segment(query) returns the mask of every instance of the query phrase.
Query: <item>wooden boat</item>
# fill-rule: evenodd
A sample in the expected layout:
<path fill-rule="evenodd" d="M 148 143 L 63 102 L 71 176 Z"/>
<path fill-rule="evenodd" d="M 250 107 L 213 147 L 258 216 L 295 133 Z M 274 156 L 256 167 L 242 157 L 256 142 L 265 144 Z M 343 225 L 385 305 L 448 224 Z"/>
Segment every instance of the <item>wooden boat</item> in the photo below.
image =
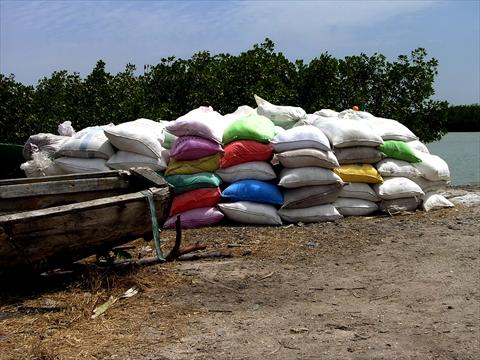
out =
<path fill-rule="evenodd" d="M 152 215 L 149 205 L 149 197 L 153 202 L 158 222 L 161 227 L 168 214 L 171 198 L 169 186 L 160 175 L 147 169 L 133 169 L 129 171 L 118 171 L 24 179 L 0 180 L 0 275 L 19 273 L 39 272 L 64 266 L 78 260 L 107 250 L 138 238 L 152 236 Z"/>

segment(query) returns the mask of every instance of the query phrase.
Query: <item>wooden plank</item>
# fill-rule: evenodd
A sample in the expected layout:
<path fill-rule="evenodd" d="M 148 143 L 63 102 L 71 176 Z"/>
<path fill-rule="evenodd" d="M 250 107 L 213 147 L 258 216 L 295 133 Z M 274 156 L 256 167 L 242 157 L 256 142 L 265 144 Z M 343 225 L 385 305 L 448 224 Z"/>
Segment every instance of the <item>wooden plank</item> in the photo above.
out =
<path fill-rule="evenodd" d="M 78 203 L 96 199 L 120 195 L 132 191 L 126 187 L 118 189 L 98 191 L 92 191 L 77 193 L 62 194 L 57 194 L 45 196 L 37 196 L 25 197 L 14 199 L 8 199 L 0 200 L 0 215 L 29 211 L 51 207 Z"/>
<path fill-rule="evenodd" d="M 90 191 L 99 191 L 117 189 L 124 189 L 128 188 L 130 184 L 127 178 L 114 177 L 78 179 L 74 179 L 54 181 L 49 181 L 25 184 L 13 184 L 0 186 L 0 199 L 12 199 L 24 197 L 45 196 L 49 195 L 62 194 L 66 196 L 70 193 L 76 193 Z"/>
<path fill-rule="evenodd" d="M 16 179 L 8 179 L 0 180 L 0 186 L 6 185 L 19 184 L 28 184 L 41 182 L 58 181 L 64 180 L 83 179 L 93 178 L 114 177 L 124 176 L 129 175 L 128 171 L 122 170 L 113 170 L 111 171 L 96 172 L 86 173 L 68 174 L 62 175 L 56 175 L 41 177 L 24 178 Z"/>
<path fill-rule="evenodd" d="M 20 213 L 0 216 L 0 273 L 7 271 L 23 271 L 27 269 L 37 271 L 59 267 L 94 254 L 101 250 L 110 248 L 150 234 L 151 230 L 150 213 L 146 197 L 140 192 L 88 201 L 73 205 L 67 205 Z M 170 192 L 168 188 L 151 188 L 156 207 L 159 224 L 162 225 L 167 217 L 170 204 Z"/>

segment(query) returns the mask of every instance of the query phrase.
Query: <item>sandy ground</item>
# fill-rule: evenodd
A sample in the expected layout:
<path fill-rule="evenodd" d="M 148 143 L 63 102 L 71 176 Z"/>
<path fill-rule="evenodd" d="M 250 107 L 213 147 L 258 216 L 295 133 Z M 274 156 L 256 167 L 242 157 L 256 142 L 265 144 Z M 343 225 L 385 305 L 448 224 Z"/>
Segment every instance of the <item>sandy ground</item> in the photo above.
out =
<path fill-rule="evenodd" d="M 234 257 L 178 262 L 121 271 L 93 271 L 72 276 L 23 280 L 15 285 L 2 286 L 0 301 L 0 359 L 313 359 L 477 359 L 480 352 L 480 203 L 461 204 L 462 199 L 479 199 L 480 188 L 465 189 L 451 189 L 445 194 L 460 201 L 456 208 L 410 214 L 343 219 L 339 222 L 278 227 L 256 227 L 228 226 L 184 231 L 184 244 L 199 242 L 209 245 L 207 251 L 219 250 L 231 252 Z M 101 316 L 91 320 L 92 310 L 113 296 L 118 297 L 133 285 L 141 290 L 133 297 L 118 300 Z M 145 253 L 144 240 L 135 242 L 137 255 Z M 171 242 L 176 234 L 167 231 L 162 234 L 164 241 Z"/>

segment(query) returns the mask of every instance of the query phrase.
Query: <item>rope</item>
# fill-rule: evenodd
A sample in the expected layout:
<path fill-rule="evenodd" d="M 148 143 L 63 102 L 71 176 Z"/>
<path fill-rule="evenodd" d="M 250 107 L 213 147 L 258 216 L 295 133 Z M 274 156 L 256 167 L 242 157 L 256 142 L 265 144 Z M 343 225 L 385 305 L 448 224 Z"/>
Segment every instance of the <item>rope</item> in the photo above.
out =
<path fill-rule="evenodd" d="M 156 253 L 157 257 L 161 262 L 166 261 L 166 259 L 162 252 L 160 242 L 160 230 L 158 226 L 157 215 L 153 197 L 153 193 L 149 190 L 145 190 L 141 192 L 147 200 L 150 212 L 151 217 L 152 229 L 153 237 L 155 241 Z"/>

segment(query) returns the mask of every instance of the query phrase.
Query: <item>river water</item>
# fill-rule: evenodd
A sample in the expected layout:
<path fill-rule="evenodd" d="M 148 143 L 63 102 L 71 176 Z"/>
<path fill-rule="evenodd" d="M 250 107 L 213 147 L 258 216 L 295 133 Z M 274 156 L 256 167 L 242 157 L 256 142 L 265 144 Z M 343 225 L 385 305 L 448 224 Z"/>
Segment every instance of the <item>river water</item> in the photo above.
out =
<path fill-rule="evenodd" d="M 445 135 L 441 140 L 427 144 L 430 153 L 440 156 L 449 166 L 452 185 L 480 184 L 480 132 L 453 132 Z"/>

